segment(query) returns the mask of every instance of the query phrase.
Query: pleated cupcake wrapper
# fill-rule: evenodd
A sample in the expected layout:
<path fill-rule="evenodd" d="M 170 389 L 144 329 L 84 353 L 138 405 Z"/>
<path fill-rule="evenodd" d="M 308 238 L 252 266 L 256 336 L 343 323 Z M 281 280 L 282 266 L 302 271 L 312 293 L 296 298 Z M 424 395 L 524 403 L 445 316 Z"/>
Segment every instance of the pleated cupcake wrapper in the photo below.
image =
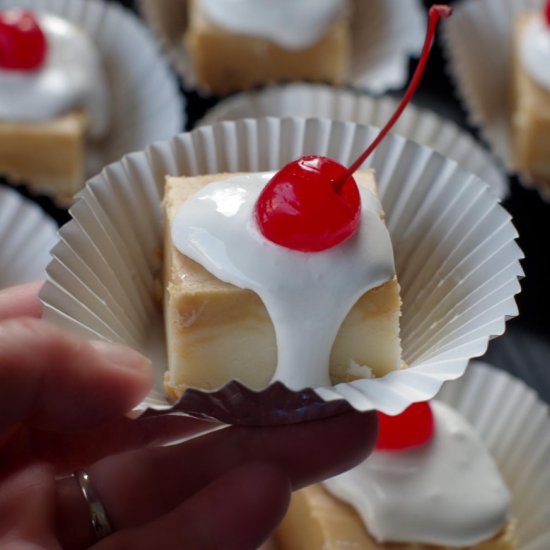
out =
<path fill-rule="evenodd" d="M 485 183 L 433 151 L 394 135 L 385 139 L 366 164 L 376 170 L 378 186 L 394 248 L 403 301 L 401 331 L 404 359 L 409 367 L 378 379 L 360 380 L 331 387 L 309 389 L 306 397 L 279 384 L 251 396 L 235 381 L 216 391 L 187 392 L 176 406 L 169 403 L 163 391 L 162 378 L 165 367 L 163 330 L 159 296 L 163 231 L 161 205 L 165 175 L 192 175 L 222 172 L 275 170 L 305 154 L 322 154 L 349 165 L 379 132 L 374 128 L 323 119 L 244 119 L 203 127 L 124 158 L 90 181 L 71 211 L 74 219 L 62 229 L 48 271 L 48 281 L 42 292 L 46 318 L 84 336 L 126 343 L 152 356 L 158 376 L 155 388 L 140 407 L 212 417 L 231 423 L 262 424 L 292 422 L 335 412 L 348 404 L 359 410 L 378 409 L 394 415 L 413 402 L 433 398 L 444 381 L 462 376 L 469 358 L 484 354 L 489 338 L 503 333 L 506 319 L 517 314 L 514 296 L 519 290 L 521 252 L 515 242 L 517 235 L 508 215 Z"/>
<path fill-rule="evenodd" d="M 465 417 L 476 430 L 495 459 L 501 473 L 512 495 L 512 514 L 517 520 L 518 550 L 547 550 L 550 546 L 550 501 L 548 497 L 550 490 L 550 412 L 547 405 L 538 399 L 534 391 L 517 379 L 485 364 L 475 363 L 470 366 L 464 377 L 457 381 L 445 384 L 437 398 L 449 404 Z"/>
<path fill-rule="evenodd" d="M 346 89 L 340 89 L 324 85 L 306 84 L 299 83 L 267 88 L 263 90 L 238 94 L 224 100 L 209 111 L 199 124 L 211 124 L 219 121 L 268 116 L 286 117 L 290 116 L 311 117 L 320 117 L 353 122 L 382 128 L 395 111 L 398 101 L 388 97 L 376 98 Z M 391 132 L 426 146 L 455 161 L 464 169 L 478 176 L 489 184 L 494 193 L 502 200 L 508 193 L 508 184 L 505 171 L 489 152 L 464 131 L 455 124 L 429 111 L 409 105 Z"/>
<path fill-rule="evenodd" d="M 471 123 L 479 127 L 482 135 L 496 155 L 511 173 L 517 173 L 522 184 L 527 187 L 537 189 L 544 200 L 550 201 L 550 190 L 545 186 L 538 186 L 530 180 L 527 174 L 519 172 L 514 160 L 512 117 L 510 104 L 512 80 L 512 71 L 514 22 L 517 15 L 526 12 L 542 12 L 545 0 L 465 0 L 456 6 L 452 17 L 447 20 L 443 26 L 443 43 L 448 63 L 448 69 L 456 84 L 459 95 L 468 113 Z"/>
<path fill-rule="evenodd" d="M 550 464 L 547 459 L 550 454 L 550 408 L 538 398 L 535 392 L 518 379 L 485 363 L 473 362 L 461 379 L 445 384 L 436 398 L 457 410 L 473 427 L 494 459 L 512 497 L 511 515 L 516 521 L 518 550 L 548 550 L 550 546 L 550 528 L 548 521 L 550 514 Z M 276 550 L 276 546 L 271 540 L 264 549 Z"/>
<path fill-rule="evenodd" d="M 139 19 L 127 10 L 103 0 L 0 0 L 0 10 L 16 7 L 55 14 L 72 22 L 85 30 L 96 44 L 105 69 L 110 90 L 112 116 L 107 136 L 96 143 L 89 142 L 86 146 L 86 171 L 88 179 L 99 172 L 106 164 L 116 161 L 129 152 L 143 149 L 155 141 L 169 139 L 184 128 L 184 109 L 183 100 L 179 94 L 176 80 L 170 71 L 168 64 L 148 30 Z"/>
<path fill-rule="evenodd" d="M 46 268 L 51 258 L 49 252 L 57 240 L 56 234 L 57 225 L 36 205 L 9 188 L 0 186 L 0 289 L 27 282 L 44 279 L 46 275 Z"/>
<path fill-rule="evenodd" d="M 348 83 L 376 94 L 380 94 L 389 89 L 399 89 L 407 82 L 409 56 L 419 54 L 423 43 L 426 23 L 425 14 L 420 0 L 351 0 L 353 12 L 351 25 L 352 43 L 352 64 Z M 187 86 L 192 88 L 197 85 L 192 65 L 183 43 L 183 37 L 188 26 L 187 9 L 188 0 L 139 0 L 140 10 Z M 207 90 L 200 90 L 206 94 Z"/>

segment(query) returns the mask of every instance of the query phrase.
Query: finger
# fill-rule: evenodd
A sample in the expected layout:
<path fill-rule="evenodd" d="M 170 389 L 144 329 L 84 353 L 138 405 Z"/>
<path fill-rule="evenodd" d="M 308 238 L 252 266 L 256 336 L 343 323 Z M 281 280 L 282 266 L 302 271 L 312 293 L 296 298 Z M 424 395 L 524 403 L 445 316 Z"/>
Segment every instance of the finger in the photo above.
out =
<path fill-rule="evenodd" d="M 160 417 L 134 419 L 118 418 L 99 428 L 84 432 L 65 434 L 20 427 L 12 436 L 1 442 L 3 451 L 0 460 L 0 470 L 9 470 L 30 462 L 43 461 L 52 465 L 58 475 L 66 475 L 83 468 L 107 456 L 130 450 L 142 448 L 153 445 L 160 445 L 182 440 L 219 427 L 218 423 L 175 416 L 158 416 Z"/>
<path fill-rule="evenodd" d="M 123 418 L 110 423 L 106 426 L 85 433 L 67 434 L 53 434 L 46 432 L 40 432 L 33 434 L 32 447 L 36 458 L 43 460 L 55 465 L 59 473 L 70 473 L 78 469 L 83 468 L 105 457 L 126 451 L 144 448 L 155 445 L 164 445 L 178 440 L 187 439 L 201 433 L 219 428 L 219 424 L 212 422 L 183 417 L 171 416 L 161 416 L 152 418 L 133 419 Z"/>
<path fill-rule="evenodd" d="M 89 469 L 94 484 L 116 528 L 123 529 L 146 523 L 172 509 L 230 470 L 250 462 L 271 463 L 288 476 L 294 489 L 337 474 L 355 465 L 372 451 L 377 435 L 376 413 L 348 413 L 333 418 L 301 424 L 266 428 L 226 428 L 170 448 L 154 448 L 126 453 L 104 459 Z M 63 510 L 60 516 L 60 527 L 86 522 L 78 514 L 78 504 L 82 497 L 66 481 L 60 489 L 63 493 L 59 500 Z"/>
<path fill-rule="evenodd" d="M 184 444 L 168 448 L 153 448 L 112 457 L 95 465 L 92 469 L 95 481 L 114 514 L 121 509 L 121 522 L 126 522 L 132 518 L 137 521 L 145 521 L 158 512 L 158 501 L 174 506 L 229 470 L 249 462 L 268 462 L 275 465 L 288 474 L 295 489 L 347 470 L 369 454 L 374 446 L 377 434 L 377 420 L 375 414 L 348 413 L 337 417 L 307 423 L 266 428 L 231 427 L 189 441 Z M 137 499 L 144 486 L 151 495 L 157 493 L 157 498 L 134 508 L 130 514 L 120 507 L 119 495 L 127 495 L 132 492 Z M 140 510 L 145 515 L 138 517 Z"/>
<path fill-rule="evenodd" d="M 273 466 L 260 464 L 249 464 L 229 472 L 217 479 L 186 502 L 164 516 L 146 525 L 116 533 L 92 548 L 96 550 L 148 550 L 152 548 L 161 548 L 165 550 L 216 550 L 222 548 L 226 550 L 254 550 L 265 541 L 281 520 L 288 507 L 291 489 L 288 478 Z"/>
<path fill-rule="evenodd" d="M 53 520 L 52 501 L 55 494 L 54 477 L 50 467 L 45 464 L 36 464 L 30 467 L 22 469 L 11 475 L 3 477 L 0 487 L 0 546 L 3 550 L 18 549 L 58 548 L 52 527 Z"/>
<path fill-rule="evenodd" d="M 43 280 L 6 289 L 0 290 L 0 321 L 7 319 L 19 317 L 33 317 L 38 318 L 42 316 L 42 305 L 38 297 L 38 292 L 43 284 Z"/>
<path fill-rule="evenodd" d="M 88 429 L 98 425 L 108 419 L 123 415 L 142 399 L 150 387 L 152 376 L 149 361 L 136 352 L 129 349 L 98 342 L 87 343 L 44 322 L 34 319 L 18 319 L 0 322 L 0 432 L 17 423 L 24 422 L 34 427 L 54 431 L 72 431 Z"/>

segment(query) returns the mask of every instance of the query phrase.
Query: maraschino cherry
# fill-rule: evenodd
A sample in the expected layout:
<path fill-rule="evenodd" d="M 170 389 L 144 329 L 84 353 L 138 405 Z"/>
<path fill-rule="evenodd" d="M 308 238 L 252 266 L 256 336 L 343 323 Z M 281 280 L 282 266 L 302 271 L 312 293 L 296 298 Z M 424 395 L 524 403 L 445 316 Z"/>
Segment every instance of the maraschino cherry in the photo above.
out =
<path fill-rule="evenodd" d="M 344 241 L 356 233 L 360 223 L 360 198 L 357 185 L 352 175 L 363 163 L 378 145 L 398 119 L 413 95 L 421 79 L 432 45 L 437 24 L 442 17 L 448 17 L 452 11 L 449 6 L 435 5 L 430 8 L 428 27 L 424 45 L 419 62 L 410 84 L 396 112 L 365 152 L 348 168 L 326 157 L 314 156 L 303 157 L 286 165 L 272 177 L 258 198 L 255 209 L 256 220 L 263 235 L 272 242 L 293 250 L 305 252 L 316 252 L 328 249 Z"/>
<path fill-rule="evenodd" d="M 12 9 L 0 13 L 0 68 L 5 69 L 23 71 L 33 71 L 41 67 L 45 60 L 47 52 L 47 42 L 44 34 L 32 12 L 18 9 Z"/>
<path fill-rule="evenodd" d="M 306 252 L 314 252 L 330 248 L 345 240 L 356 231 L 360 221 L 360 197 L 358 189 L 353 178 L 347 177 L 340 189 L 336 192 L 334 183 L 339 181 L 346 170 L 344 166 L 325 157 L 307 156 L 284 166 L 270 181 L 258 199 L 256 206 L 256 217 L 262 232 L 269 240 L 291 249 Z"/>
<path fill-rule="evenodd" d="M 432 411 L 428 402 L 420 402 L 409 406 L 402 414 L 395 416 L 389 416 L 378 411 L 379 431 L 378 439 L 376 445 L 376 450 L 383 451 L 403 451 L 426 443 L 433 437 L 434 431 L 434 420 Z"/>
<path fill-rule="evenodd" d="M 547 25 L 550 27 L 550 0 L 548 0 L 546 4 L 545 12 L 546 20 Z"/>

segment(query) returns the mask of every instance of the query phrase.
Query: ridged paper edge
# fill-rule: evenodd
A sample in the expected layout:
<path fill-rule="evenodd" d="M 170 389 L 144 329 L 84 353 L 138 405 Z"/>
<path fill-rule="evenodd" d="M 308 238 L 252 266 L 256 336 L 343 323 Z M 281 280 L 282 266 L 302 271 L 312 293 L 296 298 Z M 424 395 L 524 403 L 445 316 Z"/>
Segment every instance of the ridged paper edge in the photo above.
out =
<path fill-rule="evenodd" d="M 550 202 L 550 187 L 542 185 L 538 185 L 518 169 L 514 162 L 512 146 L 513 133 L 508 102 L 510 97 L 513 29 L 513 18 L 515 14 L 525 11 L 542 10 L 543 0 L 465 0 L 455 8 L 453 16 L 443 26 L 443 47 L 447 61 L 446 69 L 456 85 L 458 96 L 467 114 L 470 124 L 478 127 L 484 140 L 510 173 L 517 176 L 521 184 L 527 188 L 537 190 L 543 200 Z M 483 101 L 482 92 L 488 85 L 492 91 L 490 99 Z"/>
<path fill-rule="evenodd" d="M 536 397 L 535 392 L 513 376 L 482 363 L 473 363 L 465 376 L 458 381 L 445 384 L 438 398 L 452 406 L 470 422 L 487 446 L 494 458 L 512 494 L 512 515 L 517 518 L 518 548 L 522 550 L 547 550 L 550 539 L 550 528 L 547 521 L 550 516 L 550 467 L 548 460 L 550 453 L 550 408 Z"/>
<path fill-rule="evenodd" d="M 366 163 L 376 169 L 380 195 L 386 211 L 387 224 L 393 238 L 398 275 L 403 277 L 403 299 L 402 335 L 405 360 L 409 362 L 410 369 L 393 372 L 380 379 L 364 380 L 314 390 L 326 402 L 344 399 L 360 411 L 377 408 L 391 414 L 397 414 L 412 402 L 432 398 L 445 380 L 458 378 L 463 374 L 469 359 L 484 353 L 490 338 L 504 331 L 505 320 L 517 314 L 514 296 L 519 290 L 518 277 L 523 274 L 518 260 L 523 256 L 515 241 L 517 235 L 508 215 L 484 183 L 433 151 L 396 136 L 390 136 Z M 127 341 L 128 322 L 119 323 L 119 328 L 104 323 L 101 317 L 122 319 L 120 312 L 130 311 L 135 334 L 149 334 L 148 325 L 161 307 L 154 299 L 158 289 L 159 259 L 162 236 L 160 204 L 164 175 L 212 173 L 238 170 L 253 171 L 275 169 L 303 154 L 323 154 L 345 163 L 351 162 L 376 134 L 378 129 L 320 119 L 265 119 L 222 123 L 183 134 L 167 143 L 157 144 L 143 152 L 126 156 L 121 162 L 111 165 L 90 182 L 71 211 L 75 219 L 60 230 L 61 241 L 48 268 L 49 280 L 42 293 L 47 317 L 68 327 L 73 321 L 76 330 L 116 341 Z M 460 334 L 457 345 L 445 345 L 436 357 L 429 338 L 410 355 L 406 349 L 414 329 L 409 319 L 416 319 L 414 309 L 407 306 L 408 286 L 417 284 L 416 278 L 408 283 L 405 267 L 414 261 L 425 276 L 458 277 L 449 281 L 454 285 L 463 276 L 465 298 L 472 294 L 480 281 L 505 273 L 479 307 L 472 303 L 471 325 L 465 324 L 460 308 L 453 317 L 429 320 L 447 289 L 434 285 L 434 296 L 425 296 L 426 302 L 418 305 L 426 310 L 427 336 L 431 332 L 450 344 Z M 481 267 L 461 273 L 461 264 L 455 267 L 438 260 L 437 251 L 430 243 L 438 243 L 438 231 L 449 233 L 456 255 L 465 246 L 471 263 L 481 261 Z M 157 389 L 148 404 L 165 408 L 160 377 Z M 218 392 L 207 392 L 214 400 L 232 389 L 223 388 Z M 492 269 L 484 273 L 483 266 L 488 260 Z M 107 280 L 106 284 L 98 283 L 98 273 Z M 81 277 L 86 277 L 88 286 L 79 284 Z M 424 266 L 431 266 L 436 272 L 423 271 Z M 487 248 L 494 233 L 495 246 Z M 129 261 L 126 253 L 137 258 L 135 262 Z M 427 219 L 431 208 L 437 214 Z M 417 251 L 415 243 L 426 243 Z M 82 319 L 87 319 L 88 328 L 82 326 Z M 477 232 L 485 238 L 476 240 Z M 65 287 L 72 280 L 70 291 Z"/>
<path fill-rule="evenodd" d="M 16 191 L 0 186 L 0 288 L 6 287 L 31 281 L 44 279 L 46 275 L 46 267 L 51 259 L 49 251 L 56 241 L 57 224 L 35 204 L 19 195 Z"/>
<path fill-rule="evenodd" d="M 292 116 L 326 118 L 382 127 L 395 110 L 398 101 L 389 97 L 375 98 L 352 90 L 321 85 L 307 84 L 290 84 L 288 85 L 270 87 L 260 91 L 240 93 L 222 101 L 207 112 L 197 125 L 207 125 L 222 121 L 269 116 L 285 117 Z M 458 163 L 466 170 L 475 174 L 488 183 L 495 194 L 501 199 L 505 198 L 509 191 L 506 173 L 495 158 L 471 136 L 452 122 L 439 116 L 428 110 L 409 105 L 392 130 L 396 134 L 431 148 Z"/>

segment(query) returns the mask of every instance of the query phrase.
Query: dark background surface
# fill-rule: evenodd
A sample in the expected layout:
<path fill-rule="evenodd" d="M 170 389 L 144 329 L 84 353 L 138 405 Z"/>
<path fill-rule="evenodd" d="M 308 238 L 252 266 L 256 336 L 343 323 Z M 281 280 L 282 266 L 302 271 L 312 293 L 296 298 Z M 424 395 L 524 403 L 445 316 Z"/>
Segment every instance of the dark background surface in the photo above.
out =
<path fill-rule="evenodd" d="M 550 247 L 548 243 L 550 236 L 550 204 L 544 203 L 536 191 L 524 189 L 515 178 L 510 178 L 510 194 L 502 204 L 511 214 L 520 235 L 518 242 L 525 255 L 525 259 L 522 264 L 526 275 L 522 282 L 522 290 L 517 299 L 520 315 L 508 322 L 506 334 L 490 342 L 489 348 L 483 359 L 522 378 L 550 404 Z M 458 99 L 452 82 L 445 71 L 445 63 L 437 41 L 414 102 L 420 106 L 431 109 L 442 116 L 449 118 L 479 139 L 479 133 L 467 122 L 467 116 Z M 217 102 L 216 98 L 205 99 L 192 92 L 186 91 L 181 86 L 181 92 L 186 98 L 186 110 L 187 130 Z M 42 197 L 32 198 L 61 225 L 69 219 L 67 212 L 55 208 L 49 199 Z M 134 0 L 109 0 L 122 4 L 135 11 Z M 423 1 L 426 7 L 437 2 Z M 28 196 L 23 187 L 18 191 Z M 460 0 L 456 0 L 450 4 L 458 5 Z M 411 60 L 411 71 L 416 65 Z M 399 96 L 399 92 L 390 94 Z M 0 184 L 5 183 L 0 177 Z"/>

